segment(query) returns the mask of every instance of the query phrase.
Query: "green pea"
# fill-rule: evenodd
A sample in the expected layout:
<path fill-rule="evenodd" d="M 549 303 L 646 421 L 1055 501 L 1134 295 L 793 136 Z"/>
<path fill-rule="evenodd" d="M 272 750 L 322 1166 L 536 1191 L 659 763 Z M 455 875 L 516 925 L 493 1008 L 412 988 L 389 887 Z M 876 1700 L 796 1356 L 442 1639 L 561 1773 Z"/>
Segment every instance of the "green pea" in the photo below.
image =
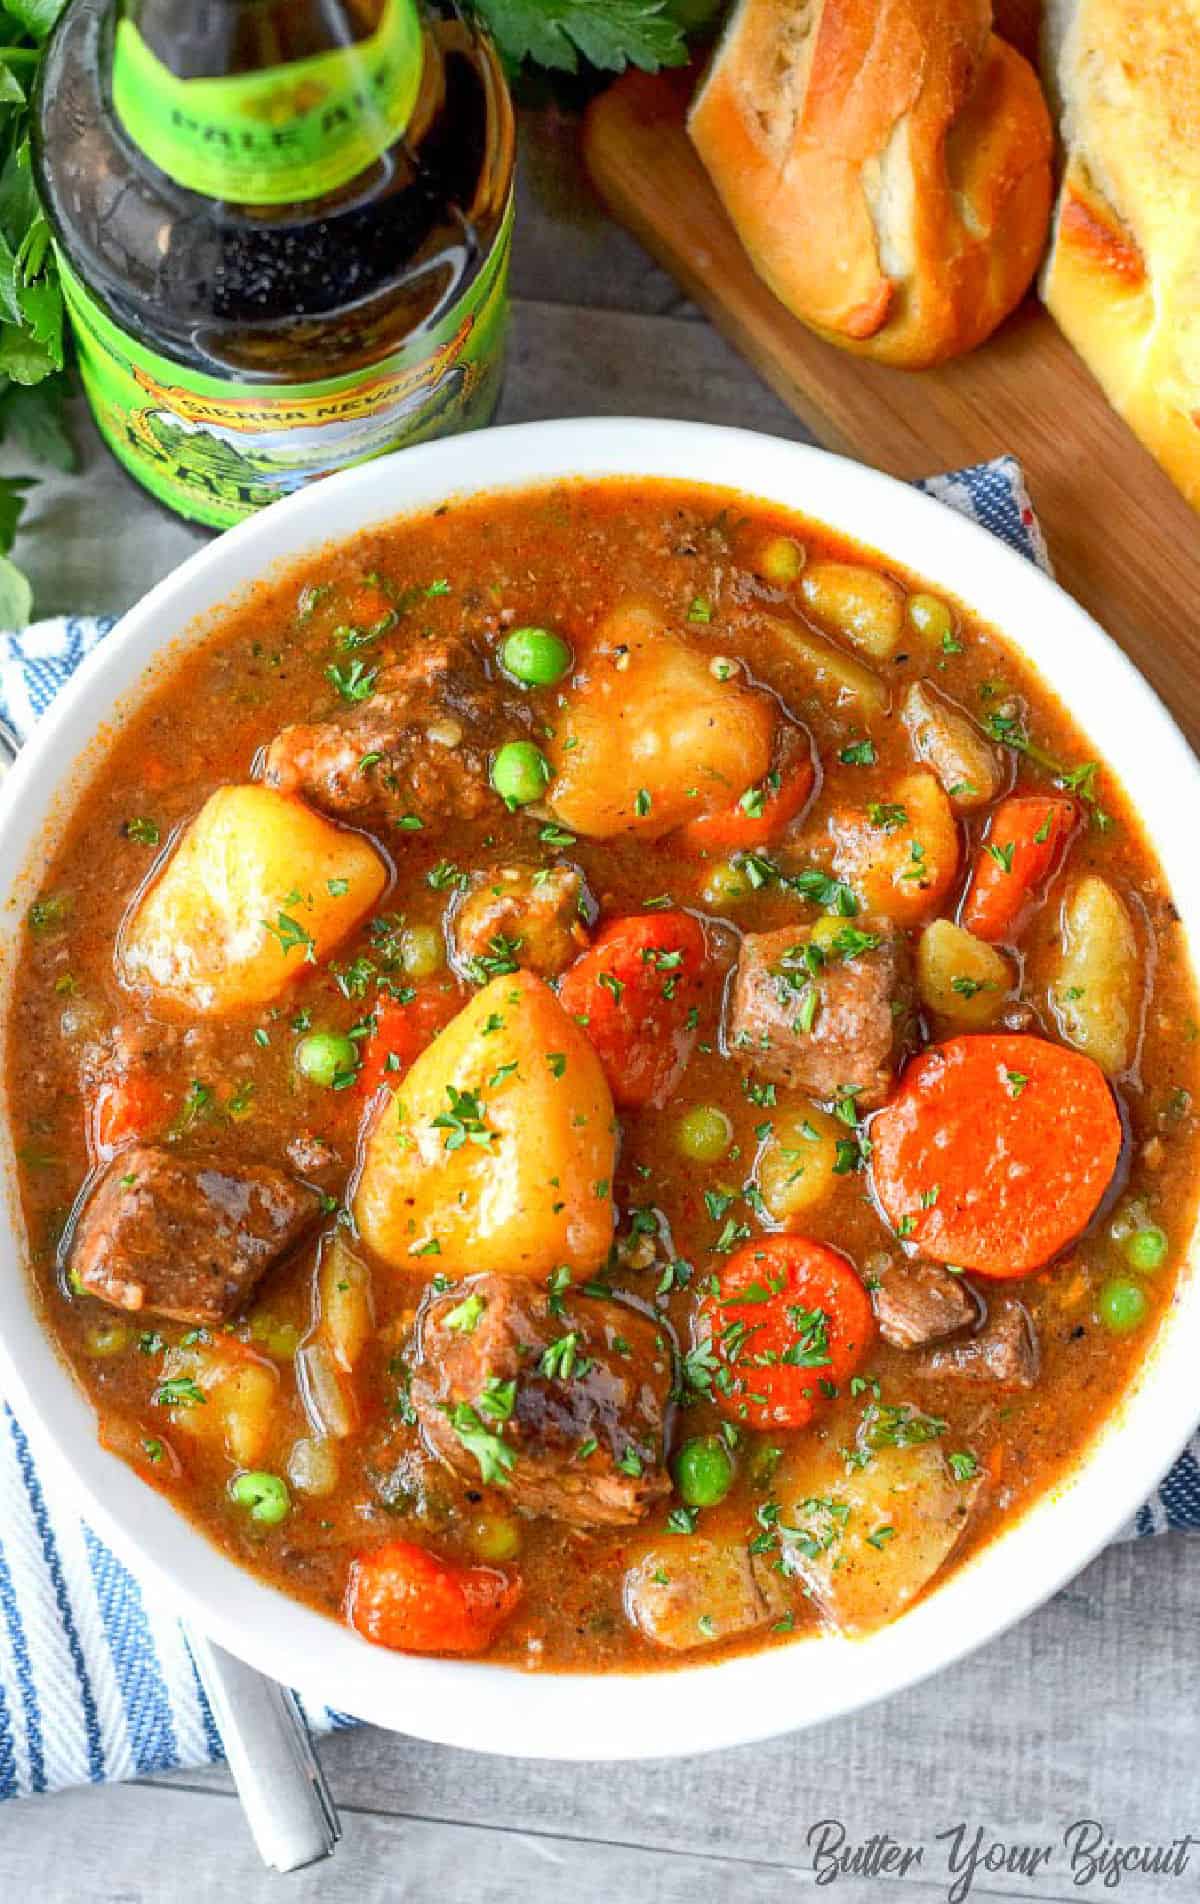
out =
<path fill-rule="evenodd" d="M 781 535 L 771 538 L 761 549 L 757 565 L 764 578 L 776 586 L 787 586 L 799 577 L 805 565 L 806 553 L 804 546 L 788 536 Z"/>
<path fill-rule="evenodd" d="M 339 1078 L 351 1076 L 358 1066 L 358 1053 L 354 1043 L 347 1035 L 326 1031 L 314 1031 L 302 1039 L 296 1049 L 295 1060 L 297 1068 L 308 1081 L 321 1086 L 332 1087 Z"/>
<path fill-rule="evenodd" d="M 1136 1330 L 1145 1320 L 1149 1306 L 1147 1295 L 1139 1284 L 1125 1278 L 1112 1278 L 1103 1285 L 1098 1298 L 1098 1313 L 1103 1326 L 1114 1335 L 1124 1335 Z"/>
<path fill-rule="evenodd" d="M 128 1329 L 117 1321 L 105 1321 L 93 1324 L 88 1328 L 85 1338 L 85 1349 L 89 1356 L 104 1359 L 120 1354 L 128 1345 L 130 1338 Z"/>
<path fill-rule="evenodd" d="M 743 871 L 733 861 L 720 861 L 711 866 L 701 892 L 705 903 L 717 910 L 736 905 L 747 897 L 751 889 Z"/>
<path fill-rule="evenodd" d="M 277 1525 L 287 1517 L 291 1507 L 290 1495 L 286 1483 L 279 1477 L 268 1472 L 252 1471 L 239 1474 L 230 1484 L 230 1497 L 240 1506 L 248 1508 L 251 1520 L 266 1525 Z"/>
<path fill-rule="evenodd" d="M 403 970 L 408 976 L 419 979 L 430 977 L 442 968 L 444 961 L 444 946 L 440 933 L 432 926 L 417 924 L 404 928 L 399 941 L 400 960 Z"/>
<path fill-rule="evenodd" d="M 692 1107 L 680 1118 L 676 1133 L 677 1146 L 684 1156 L 701 1163 L 715 1162 L 725 1155 L 733 1138 L 733 1127 L 726 1113 L 717 1106 L 700 1104 Z"/>
<path fill-rule="evenodd" d="M 498 1562 L 514 1559 L 521 1549 L 522 1535 L 521 1524 L 512 1517 L 497 1513 L 482 1513 L 472 1524 L 469 1530 L 469 1540 L 473 1551 L 480 1560 Z"/>
<path fill-rule="evenodd" d="M 1131 1266 L 1137 1270 L 1147 1272 L 1159 1269 L 1166 1260 L 1169 1247 L 1168 1237 L 1160 1227 L 1150 1225 L 1136 1230 L 1124 1239 L 1122 1245 L 1123 1251 Z"/>
<path fill-rule="evenodd" d="M 907 604 L 907 612 L 910 623 L 919 634 L 933 641 L 940 642 L 953 633 L 954 623 L 951 609 L 940 597 L 926 593 L 917 593 L 910 597 Z"/>
<path fill-rule="evenodd" d="M 715 1435 L 688 1440 L 679 1451 L 675 1466 L 676 1485 L 684 1502 L 690 1506 L 709 1507 L 718 1504 L 728 1492 L 734 1477 L 734 1466 L 732 1458 L 724 1443 Z"/>
<path fill-rule="evenodd" d="M 526 805 L 540 798 L 551 776 L 550 766 L 542 752 L 530 741 L 515 741 L 504 744 L 493 757 L 490 776 L 492 788 L 512 807 Z"/>
<path fill-rule="evenodd" d="M 530 686 L 550 686 L 562 679 L 572 667 L 573 655 L 570 646 L 557 634 L 545 628 L 534 626 L 516 628 L 507 636 L 500 649 L 500 664 L 513 679 Z"/>

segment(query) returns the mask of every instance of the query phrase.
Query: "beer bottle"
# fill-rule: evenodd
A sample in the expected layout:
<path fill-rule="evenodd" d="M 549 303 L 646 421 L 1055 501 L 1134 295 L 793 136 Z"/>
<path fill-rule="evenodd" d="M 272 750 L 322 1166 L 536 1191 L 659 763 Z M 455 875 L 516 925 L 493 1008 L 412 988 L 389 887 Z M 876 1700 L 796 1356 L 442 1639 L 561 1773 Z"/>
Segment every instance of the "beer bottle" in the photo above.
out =
<path fill-rule="evenodd" d="M 514 155 L 513 115 L 504 76 L 491 42 L 447 0 L 71 0 L 45 53 L 36 105 L 34 167 L 56 243 L 85 388 L 102 435 L 121 462 L 156 497 L 184 516 L 221 528 L 320 476 L 398 447 L 488 422 L 498 401 L 505 324 Z"/>

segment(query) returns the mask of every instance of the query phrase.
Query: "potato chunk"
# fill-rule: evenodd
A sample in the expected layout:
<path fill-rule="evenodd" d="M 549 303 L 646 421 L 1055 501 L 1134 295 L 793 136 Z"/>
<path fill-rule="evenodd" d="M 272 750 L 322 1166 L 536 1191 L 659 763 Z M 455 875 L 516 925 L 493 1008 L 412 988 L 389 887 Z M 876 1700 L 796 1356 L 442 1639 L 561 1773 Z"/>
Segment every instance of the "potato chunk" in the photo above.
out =
<path fill-rule="evenodd" d="M 926 1009 L 966 1029 L 982 1029 L 994 1021 L 1013 985 L 1013 974 L 1007 959 L 993 947 L 947 919 L 935 919 L 923 929 L 917 948 L 916 967 L 919 996 Z"/>
<path fill-rule="evenodd" d="M 807 608 L 823 628 L 846 639 L 876 660 L 886 660 L 895 652 L 904 626 L 904 591 L 890 577 L 864 565 L 822 560 L 807 567 L 799 586 Z"/>
<path fill-rule="evenodd" d="M 1108 882 L 1095 874 L 1080 878 L 1064 899 L 1061 913 L 1061 945 L 1050 980 L 1049 1001 L 1062 1035 L 1081 1052 L 1093 1059 L 1108 1076 L 1118 1075 L 1129 1067 L 1136 1048 L 1140 1002 L 1137 941 L 1128 908 Z"/>
<path fill-rule="evenodd" d="M 785 620 L 777 616 L 764 618 L 764 624 L 782 651 L 812 676 L 819 690 L 829 693 L 834 707 L 853 704 L 865 715 L 885 712 L 889 703 L 888 691 L 882 679 L 875 672 L 810 630 L 799 620 Z"/>
<path fill-rule="evenodd" d="M 373 1333 L 374 1317 L 370 1272 L 366 1264 L 350 1250 L 339 1231 L 327 1240 L 321 1254 L 318 1283 L 321 1334 L 328 1344 L 337 1366 L 347 1374 L 353 1371 Z"/>
<path fill-rule="evenodd" d="M 846 1125 L 829 1114 L 805 1103 L 775 1112 L 770 1135 L 765 1139 L 757 1167 L 757 1181 L 765 1208 L 774 1220 L 787 1226 L 822 1202 L 837 1184 L 838 1142 L 851 1137 Z"/>
<path fill-rule="evenodd" d="M 279 1375 L 274 1365 L 231 1337 L 216 1337 L 213 1341 L 169 1349 L 163 1364 L 162 1380 L 155 1396 L 164 1404 L 173 1430 L 191 1439 L 220 1447 L 234 1464 L 245 1469 L 257 1467 L 265 1457 L 275 1424 L 274 1417 L 279 1391 Z"/>
<path fill-rule="evenodd" d="M 965 713 L 948 702 L 926 682 L 915 682 L 907 692 L 900 714 L 910 739 L 913 754 L 918 763 L 931 769 L 956 810 L 967 811 L 988 805 L 998 795 L 1004 779 L 1000 756 Z"/>
<path fill-rule="evenodd" d="M 365 1242 L 392 1266 L 462 1275 L 485 1268 L 497 1274 L 543 1278 L 563 1263 L 582 1278 L 605 1261 L 615 1224 L 611 1189 L 617 1127 L 610 1092 L 592 1047 L 548 986 L 530 973 L 518 972 L 495 978 L 472 999 L 413 1064 L 371 1131 L 353 1206 Z"/>
<path fill-rule="evenodd" d="M 669 1651 L 684 1651 L 708 1645 L 754 1629 L 782 1614 L 785 1602 L 777 1580 L 765 1565 L 756 1564 L 744 1541 L 698 1536 L 650 1548 L 629 1570 L 624 1584 L 627 1617 L 650 1640 Z"/>
<path fill-rule="evenodd" d="M 909 1447 L 881 1447 L 871 1452 L 864 1466 L 848 1472 L 843 1456 L 832 1446 L 805 1445 L 789 1458 L 774 1487 L 782 1506 L 779 1521 L 784 1569 L 802 1579 L 830 1627 L 845 1634 L 861 1633 L 887 1623 L 917 1597 L 950 1556 L 964 1532 L 981 1485 L 978 1479 L 960 1485 L 952 1476 L 938 1447 L 928 1442 Z"/>
<path fill-rule="evenodd" d="M 217 789 L 186 828 L 165 866 L 137 906 L 122 935 L 116 962 L 123 982 L 189 1014 L 217 1017 L 273 1000 L 310 963 L 325 959 L 370 910 L 388 883 L 384 861 L 362 837 L 339 828 L 295 798 L 254 784 Z"/>
<path fill-rule="evenodd" d="M 727 806 L 768 772 L 774 723 L 770 701 L 738 684 L 737 676 L 721 681 L 704 658 L 670 636 L 656 615 L 642 607 L 627 607 L 612 614 L 600 630 L 559 718 L 548 750 L 557 775 L 547 797 L 557 817 L 575 832 L 600 839 L 633 832 L 653 839 L 713 809 Z"/>
<path fill-rule="evenodd" d="M 957 826 L 946 795 L 932 774 L 922 770 L 901 778 L 888 801 L 837 809 L 830 817 L 836 874 L 864 900 L 867 910 L 907 926 L 935 911 L 952 885 L 958 869 L 959 849 Z"/>

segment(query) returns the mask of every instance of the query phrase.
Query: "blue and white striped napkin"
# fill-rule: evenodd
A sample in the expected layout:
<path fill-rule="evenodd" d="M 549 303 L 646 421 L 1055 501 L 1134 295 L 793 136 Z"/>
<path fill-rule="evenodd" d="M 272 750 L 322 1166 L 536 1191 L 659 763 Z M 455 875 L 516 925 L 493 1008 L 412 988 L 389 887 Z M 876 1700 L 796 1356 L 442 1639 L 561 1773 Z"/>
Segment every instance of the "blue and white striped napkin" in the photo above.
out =
<path fill-rule="evenodd" d="M 222 1757 L 220 1740 L 177 1619 L 150 1596 L 81 1519 L 54 1466 L 52 1491 L 44 1483 L 21 1425 L 6 1408 L 0 1411 L 0 1799 L 78 1784 L 116 1780 L 216 1761 Z M 112 626 L 112 619 L 72 617 L 37 624 L 20 635 L 0 634 L 0 713 L 23 739 L 75 667 Z M 1049 571 L 1049 558 L 1017 463 L 1007 457 L 924 482 L 926 492 L 971 517 Z M 1200 1528 L 1200 1440 L 1198 1435 L 1159 1489 L 1124 1530 L 1121 1537 Z M 308 1715 L 317 1728 L 340 1722 L 338 1715 L 323 1711 Z"/>

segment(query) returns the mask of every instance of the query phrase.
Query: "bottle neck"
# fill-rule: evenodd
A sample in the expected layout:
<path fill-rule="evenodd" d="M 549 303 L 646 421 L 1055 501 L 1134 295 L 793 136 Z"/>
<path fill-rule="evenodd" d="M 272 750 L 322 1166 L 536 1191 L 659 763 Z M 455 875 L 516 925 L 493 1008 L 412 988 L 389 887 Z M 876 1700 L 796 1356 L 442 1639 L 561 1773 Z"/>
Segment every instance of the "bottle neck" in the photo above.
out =
<path fill-rule="evenodd" d="M 383 0 L 120 0 L 119 17 L 130 21 L 159 60 L 179 78 L 214 77 L 273 69 L 289 63 L 353 45 L 375 33 L 384 9 Z"/>
<path fill-rule="evenodd" d="M 131 143 L 176 183 L 203 196 L 243 205 L 299 204 L 327 196 L 363 174 L 404 134 L 421 91 L 427 47 L 418 0 L 121 0 L 113 43 L 112 100 L 117 119 Z"/>

